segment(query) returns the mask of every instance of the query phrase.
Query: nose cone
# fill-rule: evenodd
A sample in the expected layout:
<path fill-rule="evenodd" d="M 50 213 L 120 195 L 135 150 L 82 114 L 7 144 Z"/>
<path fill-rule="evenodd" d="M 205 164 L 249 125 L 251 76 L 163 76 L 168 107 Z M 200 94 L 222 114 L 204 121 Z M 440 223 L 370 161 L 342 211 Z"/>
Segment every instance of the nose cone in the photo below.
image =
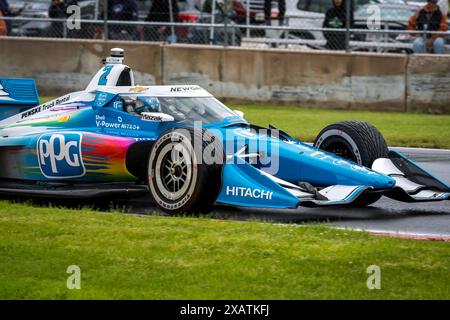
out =
<path fill-rule="evenodd" d="M 392 189 L 395 185 L 395 180 L 388 176 L 374 171 L 368 168 L 359 165 L 355 163 L 326 152 L 312 148 L 308 150 L 304 150 L 304 155 L 300 158 L 299 165 L 301 171 L 302 181 L 309 181 L 315 185 L 324 186 L 334 185 L 365 186 L 375 189 Z"/>
<path fill-rule="evenodd" d="M 258 147 L 251 152 L 261 152 L 270 158 L 271 169 L 275 169 L 276 172 L 266 171 L 269 169 L 264 166 L 265 171 L 270 173 L 281 179 L 295 184 L 301 181 L 309 182 L 315 186 L 321 186 L 325 187 L 333 185 L 358 186 L 363 186 L 370 187 L 376 190 L 381 190 L 392 189 L 395 185 L 395 180 L 390 177 L 334 155 L 317 149 L 302 143 L 288 143 L 268 137 L 262 134 L 254 134 L 250 132 L 248 128 L 233 128 L 227 127 L 226 134 L 225 145 L 236 148 L 236 144 L 254 146 Z M 233 154 L 232 150 L 227 150 L 227 154 Z M 276 147 L 272 149 L 269 147 Z"/>
<path fill-rule="evenodd" d="M 394 179 L 388 176 L 374 171 L 365 167 L 349 162 L 345 165 L 342 161 L 335 165 L 334 170 L 340 175 L 342 180 L 347 180 L 345 184 L 350 185 L 362 185 L 369 186 L 375 189 L 390 189 L 394 187 L 396 183 Z"/>
<path fill-rule="evenodd" d="M 381 174 L 377 174 L 379 175 L 375 178 L 374 178 L 372 183 L 370 185 L 376 189 L 390 189 L 394 187 L 396 183 L 396 181 L 392 178 L 388 176 Z"/>
<path fill-rule="evenodd" d="M 330 173 L 333 172 L 338 176 L 340 181 L 338 184 L 351 185 L 360 185 L 369 186 L 377 190 L 382 189 L 390 189 L 394 187 L 396 183 L 394 179 L 388 176 L 374 171 L 370 169 L 348 161 L 340 159 L 339 161 L 333 160 L 331 165 L 328 169 Z"/>

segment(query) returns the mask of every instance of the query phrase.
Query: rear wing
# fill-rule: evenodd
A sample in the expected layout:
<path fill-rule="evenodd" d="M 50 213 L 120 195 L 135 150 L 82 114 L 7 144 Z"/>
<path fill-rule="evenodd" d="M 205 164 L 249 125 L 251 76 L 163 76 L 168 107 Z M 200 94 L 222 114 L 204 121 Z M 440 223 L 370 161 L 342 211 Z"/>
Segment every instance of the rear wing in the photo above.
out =
<path fill-rule="evenodd" d="M 22 112 L 38 105 L 39 103 L 39 98 L 35 82 L 33 79 L 20 79 L 0 78 L 0 120 L 4 119 L 18 113 Z"/>

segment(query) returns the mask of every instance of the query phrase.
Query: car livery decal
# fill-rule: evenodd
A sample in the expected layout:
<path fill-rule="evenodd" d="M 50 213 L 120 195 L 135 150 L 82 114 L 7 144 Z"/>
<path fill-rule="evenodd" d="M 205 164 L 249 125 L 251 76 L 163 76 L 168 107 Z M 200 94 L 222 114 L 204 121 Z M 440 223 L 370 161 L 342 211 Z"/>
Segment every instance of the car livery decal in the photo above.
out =
<path fill-rule="evenodd" d="M 247 198 L 262 199 L 271 200 L 273 195 L 272 191 L 255 188 L 251 188 L 235 186 L 226 186 L 226 196 L 241 197 Z"/>
<path fill-rule="evenodd" d="M 98 85 L 107 85 L 108 78 L 107 80 L 107 78 L 112 70 L 114 66 L 115 65 L 107 65 L 109 66 L 105 66 L 104 70 L 103 68 L 104 73 L 100 76 L 98 83 Z"/>
<path fill-rule="evenodd" d="M 40 170 L 45 177 L 49 179 L 61 179 L 76 178 L 84 176 L 87 173 L 83 162 L 81 148 L 82 138 L 82 134 L 78 133 L 55 133 L 53 134 L 44 134 L 38 139 L 37 146 L 37 152 Z"/>

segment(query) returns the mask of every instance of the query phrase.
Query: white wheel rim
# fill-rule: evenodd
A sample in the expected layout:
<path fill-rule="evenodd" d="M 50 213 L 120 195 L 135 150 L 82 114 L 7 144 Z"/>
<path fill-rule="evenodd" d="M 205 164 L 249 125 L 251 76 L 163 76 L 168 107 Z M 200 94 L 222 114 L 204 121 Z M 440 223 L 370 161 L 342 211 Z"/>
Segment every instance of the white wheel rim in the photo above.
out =
<path fill-rule="evenodd" d="M 197 164 L 196 155 L 193 147 L 188 138 L 182 134 L 175 131 L 167 134 L 160 138 L 155 144 L 151 153 L 149 161 L 149 182 L 150 190 L 156 202 L 164 208 L 172 210 L 180 208 L 191 198 L 197 183 Z M 178 178 L 182 176 L 175 188 L 173 184 L 168 188 L 168 182 L 163 180 L 167 177 L 164 174 L 168 168 L 163 166 L 167 164 L 174 165 L 174 167 L 181 167 L 185 175 L 172 171 L 172 178 Z M 163 143 L 168 143 L 156 154 L 155 150 L 159 149 Z M 173 150 L 178 152 L 179 157 L 174 156 Z M 169 158 L 171 163 L 165 161 Z"/>
<path fill-rule="evenodd" d="M 333 129 L 332 130 L 328 130 L 325 132 L 318 138 L 317 143 L 318 148 L 320 148 L 323 142 L 328 138 L 333 136 L 337 136 L 342 138 L 347 141 L 353 150 L 352 150 L 356 158 L 358 164 L 362 164 L 362 158 L 358 148 L 355 141 L 348 134 L 341 130 Z"/>
<path fill-rule="evenodd" d="M 188 189 L 192 179 L 192 170 L 189 152 L 183 144 L 176 142 L 172 142 L 163 147 L 163 148 L 158 155 L 156 162 L 155 173 L 155 178 L 157 186 L 161 193 L 168 199 L 175 201 L 182 197 Z"/>

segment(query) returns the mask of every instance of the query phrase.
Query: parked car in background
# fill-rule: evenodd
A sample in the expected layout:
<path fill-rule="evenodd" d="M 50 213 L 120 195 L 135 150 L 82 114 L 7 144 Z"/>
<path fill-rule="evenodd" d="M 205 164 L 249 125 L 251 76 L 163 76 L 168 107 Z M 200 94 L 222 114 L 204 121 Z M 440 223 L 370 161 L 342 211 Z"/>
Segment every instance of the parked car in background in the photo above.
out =
<path fill-rule="evenodd" d="M 51 26 L 51 22 L 47 21 L 17 21 L 13 26 L 11 34 L 14 36 L 28 36 L 33 37 L 46 36 Z M 34 1 L 28 0 L 23 1 L 11 1 L 12 6 L 19 6 L 23 8 L 21 15 L 21 17 L 26 18 L 39 18 L 44 19 L 48 18 L 48 10 L 52 0 L 38 0 Z"/>
<path fill-rule="evenodd" d="M 228 16 L 221 6 L 217 6 L 214 15 L 214 22 L 217 24 L 225 24 L 225 20 L 227 23 L 227 28 L 223 27 L 214 29 L 201 27 L 189 27 L 186 34 L 187 36 L 186 42 L 198 44 L 207 44 L 209 43 L 217 45 L 221 45 L 225 44 L 235 46 L 239 46 L 241 42 L 241 30 L 232 19 L 233 16 Z M 195 22 L 208 24 L 213 22 L 211 12 L 199 11 L 197 19 Z M 187 14 L 180 13 L 181 18 Z"/>
<path fill-rule="evenodd" d="M 24 0 L 12 0 L 8 1 L 13 10 L 13 11 L 17 11 L 24 8 L 27 2 L 31 2 L 30 1 Z"/>
<path fill-rule="evenodd" d="M 378 4 L 381 16 L 380 27 L 381 30 L 397 30 L 402 31 L 407 29 L 408 21 L 411 16 L 415 13 L 416 9 L 414 6 L 409 5 L 387 4 Z M 399 41 L 399 34 L 393 33 L 386 34 L 376 33 L 359 33 L 352 36 L 353 40 L 358 41 L 369 42 L 369 43 L 365 43 L 363 49 L 377 49 L 377 51 L 390 52 L 411 52 L 410 46 L 405 46 L 405 42 Z M 367 22 L 372 14 L 371 10 L 369 10 L 370 4 L 361 7 L 355 11 L 354 18 L 354 27 L 358 29 L 369 29 Z M 370 42 L 374 44 L 372 48 L 370 48 Z"/>
<path fill-rule="evenodd" d="M 251 24 L 261 24 L 265 22 L 264 7 L 264 0 L 239 0 L 237 1 L 233 1 L 233 7 L 236 13 L 236 22 L 238 23 L 245 24 L 247 21 L 247 15 L 249 16 Z"/>
<path fill-rule="evenodd" d="M 295 0 L 293 1 L 287 1 L 286 15 L 287 19 L 287 25 L 306 29 L 311 28 L 322 28 L 326 13 L 332 6 L 331 0 Z M 358 10 L 360 7 L 373 4 L 381 5 L 388 4 L 395 4 L 395 5 L 407 7 L 405 0 L 354 0 L 354 11 Z M 291 31 L 290 36 L 306 39 L 310 39 L 325 40 L 322 31 Z"/>
<path fill-rule="evenodd" d="M 230 6 L 227 13 L 222 2 L 217 1 L 215 8 L 214 15 L 212 15 L 212 0 L 185 0 L 178 2 L 177 15 L 173 17 L 174 22 L 184 23 L 186 25 L 180 26 L 168 27 L 164 34 L 160 34 L 160 26 L 145 26 L 142 39 L 150 41 L 175 41 L 179 43 L 212 44 L 223 45 L 226 40 L 228 45 L 240 45 L 241 39 L 241 32 L 234 21 L 236 14 L 233 6 Z M 223 27 L 218 27 L 213 29 L 209 27 L 191 26 L 192 23 L 209 24 L 213 22 L 213 17 L 215 24 L 225 24 L 227 21 L 227 28 Z M 152 1 L 147 0 L 140 2 L 140 12 L 142 10 L 144 1 L 146 6 L 150 10 Z"/>
<path fill-rule="evenodd" d="M 17 36 L 40 37 L 52 37 L 51 30 L 51 21 L 19 21 L 13 25 L 12 35 Z M 51 0 L 26 0 L 24 1 L 11 1 L 11 5 L 23 8 L 21 17 L 26 18 L 33 18 L 48 19 L 48 11 L 51 4 Z M 79 0 L 78 3 L 81 9 L 81 18 L 83 19 L 90 20 L 95 19 L 95 0 Z M 88 25 L 82 25 L 82 29 L 76 32 L 72 32 L 72 36 L 81 37 L 91 37 L 87 34 L 82 34 L 88 32 Z"/>
<path fill-rule="evenodd" d="M 177 28 L 178 42 L 183 42 L 199 44 L 210 44 L 223 45 L 226 40 L 228 45 L 240 45 L 241 41 L 241 30 L 237 26 L 235 20 L 240 13 L 237 13 L 233 4 L 230 8 L 230 12 L 227 13 L 222 3 L 217 2 L 215 7 L 214 16 L 214 24 L 225 24 L 225 20 L 228 26 L 226 31 L 225 28 L 214 28 L 214 29 L 202 27 L 181 27 Z M 183 3 L 179 3 L 179 8 L 178 21 L 186 23 L 198 23 L 209 24 L 213 22 L 212 8 L 212 4 L 211 0 L 196 0 L 194 1 L 188 0 Z"/>
<path fill-rule="evenodd" d="M 25 0 L 10 0 L 8 1 L 13 11 L 16 12 L 22 11 L 26 5 L 27 1 Z M 12 27 L 13 29 L 17 28 L 20 24 L 20 22 L 18 21 L 13 21 L 12 23 Z"/>
<path fill-rule="evenodd" d="M 298 46 L 306 46 L 319 49 L 325 46 L 326 40 L 321 30 L 315 30 L 323 27 L 326 12 L 333 6 L 331 0 L 296 0 L 287 2 L 286 18 L 285 25 L 302 30 L 291 29 L 288 33 L 279 32 L 276 36 L 266 33 L 266 39 L 258 41 L 258 43 L 274 44 L 275 43 Z M 372 5 L 377 5 L 381 11 L 381 28 L 392 30 L 405 30 L 409 19 L 416 11 L 419 7 L 415 5 L 408 4 L 405 0 L 354 0 L 353 4 L 354 20 L 354 28 L 368 29 L 368 22 L 374 13 L 368 10 Z M 351 34 L 351 46 L 358 50 L 383 51 L 409 51 L 411 46 L 397 39 L 398 34 L 384 35 L 362 32 Z"/>
<path fill-rule="evenodd" d="M 248 15 L 251 24 L 260 24 L 264 23 L 264 0 L 229 0 L 229 6 L 230 12 L 228 12 L 230 19 L 239 24 L 246 24 Z M 180 12 L 185 11 L 186 12 L 196 10 L 200 11 L 204 11 L 205 6 L 211 6 L 211 0 L 185 0 L 179 2 Z M 217 0 L 216 4 L 218 5 L 221 1 L 223 7 L 223 1 Z"/>

